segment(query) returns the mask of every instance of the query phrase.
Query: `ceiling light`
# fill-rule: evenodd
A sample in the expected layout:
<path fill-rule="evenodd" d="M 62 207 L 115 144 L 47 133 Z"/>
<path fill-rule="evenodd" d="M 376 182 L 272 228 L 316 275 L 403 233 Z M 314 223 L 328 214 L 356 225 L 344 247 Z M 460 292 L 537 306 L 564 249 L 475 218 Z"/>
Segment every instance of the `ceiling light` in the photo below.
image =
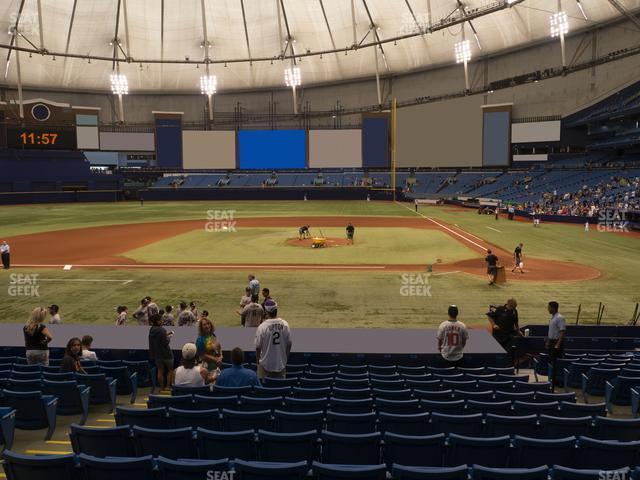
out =
<path fill-rule="evenodd" d="M 291 67 L 293 68 L 288 68 L 284 70 L 285 83 L 287 87 L 297 87 L 301 85 L 301 72 L 299 67 Z"/>
<path fill-rule="evenodd" d="M 462 41 L 455 44 L 454 48 L 456 63 L 460 63 L 467 62 L 471 59 L 471 52 L 470 43 L 467 39 Z"/>
<path fill-rule="evenodd" d="M 206 95 L 212 95 L 216 93 L 217 89 L 217 77 L 214 75 L 206 75 L 200 77 L 201 94 Z"/>
<path fill-rule="evenodd" d="M 115 74 L 110 75 L 111 87 L 112 93 L 115 95 L 125 95 L 129 93 L 129 90 L 127 78 L 125 75 Z"/>
<path fill-rule="evenodd" d="M 553 39 L 562 35 L 566 35 L 569 29 L 567 13 L 563 11 L 558 12 L 553 14 L 550 18 L 550 34 Z"/>

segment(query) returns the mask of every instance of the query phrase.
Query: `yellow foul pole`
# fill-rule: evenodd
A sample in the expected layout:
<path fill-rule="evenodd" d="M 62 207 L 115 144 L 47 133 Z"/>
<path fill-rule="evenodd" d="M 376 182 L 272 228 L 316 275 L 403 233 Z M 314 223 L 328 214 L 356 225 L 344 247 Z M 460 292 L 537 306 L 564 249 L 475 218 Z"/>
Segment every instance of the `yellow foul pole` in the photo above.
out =
<path fill-rule="evenodd" d="M 391 183 L 393 191 L 393 201 L 396 201 L 396 116 L 397 104 L 395 96 L 393 100 L 391 112 L 391 179 Z"/>

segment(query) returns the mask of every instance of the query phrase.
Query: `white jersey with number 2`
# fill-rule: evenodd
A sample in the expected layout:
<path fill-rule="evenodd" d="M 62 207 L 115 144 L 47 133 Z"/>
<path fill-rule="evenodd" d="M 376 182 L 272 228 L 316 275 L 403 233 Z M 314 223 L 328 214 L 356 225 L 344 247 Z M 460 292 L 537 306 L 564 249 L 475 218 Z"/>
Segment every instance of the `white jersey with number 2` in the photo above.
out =
<path fill-rule="evenodd" d="M 279 372 L 285 369 L 287 361 L 287 350 L 291 340 L 289 325 L 285 320 L 279 318 L 264 320 L 256 329 L 255 343 L 255 347 L 261 349 L 261 357 L 259 361 L 263 368 L 269 372 Z"/>

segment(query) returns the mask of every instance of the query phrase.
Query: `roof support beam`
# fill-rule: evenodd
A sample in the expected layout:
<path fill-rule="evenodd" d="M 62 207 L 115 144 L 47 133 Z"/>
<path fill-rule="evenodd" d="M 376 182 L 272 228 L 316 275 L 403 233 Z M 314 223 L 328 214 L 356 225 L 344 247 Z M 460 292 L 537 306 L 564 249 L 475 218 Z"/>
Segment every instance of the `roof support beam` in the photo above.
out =
<path fill-rule="evenodd" d="M 631 13 L 617 0 L 608 0 L 610 4 L 626 17 L 640 30 L 640 21 Z"/>
<path fill-rule="evenodd" d="M 203 60 L 205 65 L 207 77 L 209 74 L 209 64 L 210 60 L 209 51 L 209 46 L 206 17 L 205 0 L 201 0 L 201 15 L 203 35 L 203 43 L 202 47 L 204 52 Z"/>
<path fill-rule="evenodd" d="M 246 44 L 249 62 L 252 63 L 252 60 L 250 44 L 247 24 L 245 8 L 244 4 L 244 0 L 240 0 L 242 12 L 243 21 L 245 37 Z"/>
<path fill-rule="evenodd" d="M 39 34 L 40 46 L 41 50 L 44 50 L 44 39 L 43 30 L 42 11 L 41 0 L 37 0 L 38 22 L 39 20 Z"/>
<path fill-rule="evenodd" d="M 354 47 L 358 44 L 357 37 L 356 21 L 355 6 L 355 0 L 351 0 L 351 15 L 352 23 L 353 47 Z"/>
<path fill-rule="evenodd" d="M 296 59 L 294 50 L 293 45 L 293 37 L 292 37 L 286 11 L 284 4 L 284 0 L 279 0 L 281 9 L 282 17 L 286 29 L 287 35 L 287 42 L 285 46 L 284 53 L 285 57 L 287 52 L 287 48 L 291 48 L 291 56 L 292 64 L 296 66 Z"/>
<path fill-rule="evenodd" d="M 10 63 L 10 59 L 14 43 L 17 48 L 17 42 L 16 42 L 18 31 L 18 27 L 23 10 L 25 2 L 25 0 L 21 0 L 21 1 L 16 18 L 15 24 L 11 27 L 11 40 L 9 46 L 9 50 L 7 54 L 6 63 L 5 73 L 4 78 L 7 79 Z"/>
<path fill-rule="evenodd" d="M 115 32 L 113 42 L 113 55 L 112 70 L 116 70 L 116 66 L 119 74 L 118 52 L 119 46 L 118 36 L 119 30 L 119 20 L 120 16 L 121 4 L 122 0 L 118 0 L 117 6 L 115 28 Z"/>
<path fill-rule="evenodd" d="M 131 57 L 130 52 L 130 44 L 129 29 L 127 9 L 127 0 L 123 0 L 123 17 L 125 32 L 125 45 L 126 51 L 125 55 L 128 61 Z"/>
<path fill-rule="evenodd" d="M 382 45 L 378 31 L 377 26 L 373 20 L 366 0 L 361 0 L 364 6 L 371 25 L 371 29 L 373 30 L 374 38 L 377 43 L 376 48 L 379 48 L 382 56 L 383 61 L 385 65 L 386 70 L 389 71 L 390 69 L 387 61 L 385 52 Z"/>

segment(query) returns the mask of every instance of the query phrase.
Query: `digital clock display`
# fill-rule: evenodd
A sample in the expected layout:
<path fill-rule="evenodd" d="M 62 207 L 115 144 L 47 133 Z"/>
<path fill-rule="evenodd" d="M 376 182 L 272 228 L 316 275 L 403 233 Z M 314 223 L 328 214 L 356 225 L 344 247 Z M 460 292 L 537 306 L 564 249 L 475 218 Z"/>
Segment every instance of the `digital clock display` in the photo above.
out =
<path fill-rule="evenodd" d="M 8 127 L 8 146 L 12 148 L 31 149 L 76 149 L 76 133 L 74 128 L 69 129 L 36 127 L 32 128 Z"/>

